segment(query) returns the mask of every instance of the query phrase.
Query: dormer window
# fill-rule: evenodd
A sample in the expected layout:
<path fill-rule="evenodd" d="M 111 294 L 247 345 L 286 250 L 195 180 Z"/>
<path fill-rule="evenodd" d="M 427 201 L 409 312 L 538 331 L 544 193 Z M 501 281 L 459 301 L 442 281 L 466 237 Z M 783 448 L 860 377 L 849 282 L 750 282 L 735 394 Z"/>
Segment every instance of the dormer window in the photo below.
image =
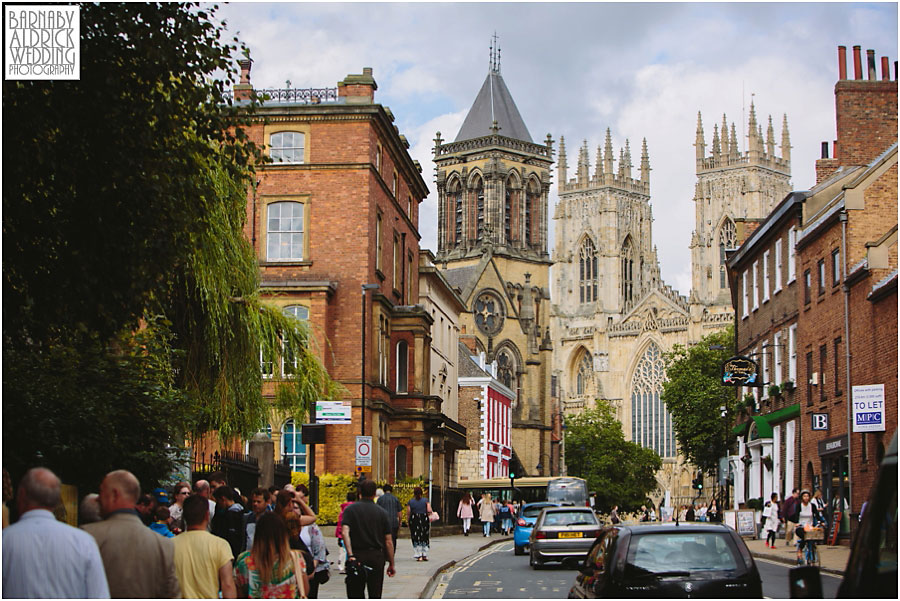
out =
<path fill-rule="evenodd" d="M 280 132 L 270 135 L 270 156 L 274 163 L 284 163 L 299 164 L 304 162 L 304 134 L 296 132 Z"/>

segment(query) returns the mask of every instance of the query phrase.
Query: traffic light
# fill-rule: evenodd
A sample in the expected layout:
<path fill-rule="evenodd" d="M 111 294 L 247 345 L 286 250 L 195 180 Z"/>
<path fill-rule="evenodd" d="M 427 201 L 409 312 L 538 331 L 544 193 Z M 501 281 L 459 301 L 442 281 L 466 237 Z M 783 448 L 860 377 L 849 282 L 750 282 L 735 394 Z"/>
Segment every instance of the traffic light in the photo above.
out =
<path fill-rule="evenodd" d="M 698 475 L 697 477 L 692 480 L 692 488 L 698 490 L 698 491 L 702 491 L 703 487 L 703 479 L 702 475 Z"/>

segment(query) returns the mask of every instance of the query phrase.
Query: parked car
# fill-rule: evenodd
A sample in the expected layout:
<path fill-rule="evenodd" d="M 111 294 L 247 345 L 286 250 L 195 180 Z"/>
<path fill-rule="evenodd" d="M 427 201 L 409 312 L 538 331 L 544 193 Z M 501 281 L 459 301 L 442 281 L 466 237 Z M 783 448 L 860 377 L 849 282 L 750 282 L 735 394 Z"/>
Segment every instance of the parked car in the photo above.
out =
<path fill-rule="evenodd" d="M 558 507 L 558 503 L 544 502 L 535 502 L 523 505 L 520 509 L 516 520 L 513 534 L 514 550 L 514 555 L 524 555 L 529 543 L 529 539 L 534 524 L 541 512 L 546 507 Z"/>
<path fill-rule="evenodd" d="M 549 561 L 557 561 L 564 562 L 571 559 L 582 558 L 588 553 L 595 538 L 600 533 L 601 525 L 592 510 L 587 507 L 562 506 L 543 508 L 536 521 L 529 539 L 530 564 L 534 569 Z"/>
<path fill-rule="evenodd" d="M 746 545 L 734 530 L 722 524 L 704 523 L 646 523 L 642 524 L 609 526 L 603 529 L 591 547 L 573 587 L 569 590 L 568 599 L 609 598 L 762 598 L 762 584 L 758 569 Z"/>
<path fill-rule="evenodd" d="M 837 593 L 837 598 L 885 598 L 898 599 L 898 513 L 897 509 L 898 493 L 897 461 L 898 441 L 895 433 L 880 466 L 876 481 L 871 490 L 863 512 L 862 519 L 853 541 L 850 557 Z M 790 594 L 792 598 L 822 597 L 821 575 L 817 566 L 792 567 L 789 577 Z"/>

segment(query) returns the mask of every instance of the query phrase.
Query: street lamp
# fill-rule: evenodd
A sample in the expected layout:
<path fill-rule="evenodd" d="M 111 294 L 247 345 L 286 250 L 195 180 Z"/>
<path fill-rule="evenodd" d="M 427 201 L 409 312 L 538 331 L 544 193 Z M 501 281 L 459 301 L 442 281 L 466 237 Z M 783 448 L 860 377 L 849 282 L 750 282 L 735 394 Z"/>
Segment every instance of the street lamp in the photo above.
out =
<path fill-rule="evenodd" d="M 362 333 L 361 354 L 362 358 L 361 379 L 361 436 L 365 436 L 365 407 L 366 401 L 365 397 L 366 373 L 366 294 L 368 290 L 373 290 L 378 288 L 379 284 L 362 284 L 362 311 Z"/>

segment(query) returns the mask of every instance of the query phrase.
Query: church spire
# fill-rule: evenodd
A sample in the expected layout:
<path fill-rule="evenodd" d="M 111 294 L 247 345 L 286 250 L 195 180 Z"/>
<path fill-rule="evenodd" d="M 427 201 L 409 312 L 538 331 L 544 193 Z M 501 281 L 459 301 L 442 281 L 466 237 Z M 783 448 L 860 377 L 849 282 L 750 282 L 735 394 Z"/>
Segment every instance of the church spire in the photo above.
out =
<path fill-rule="evenodd" d="M 712 141 L 712 153 L 715 160 L 717 163 L 721 153 L 721 148 L 718 125 L 714 123 L 714 131 Z"/>
<path fill-rule="evenodd" d="M 630 147 L 630 143 L 628 139 L 626 139 L 625 148 L 625 175 L 628 179 L 632 179 L 632 167 L 633 167 L 631 154 Z"/>
<path fill-rule="evenodd" d="M 731 126 L 731 130 L 730 151 L 729 156 L 736 158 L 740 155 L 739 145 L 737 138 L 735 125 L 733 122 Z"/>
<path fill-rule="evenodd" d="M 613 176 L 613 163 L 614 159 L 613 152 L 613 148 L 611 138 L 611 132 L 609 128 L 607 128 L 605 141 L 604 162 L 604 173 L 610 176 Z"/>
<path fill-rule="evenodd" d="M 721 151 L 720 151 L 723 156 L 727 156 L 730 151 L 728 137 L 728 128 L 726 115 L 723 113 L 722 127 L 720 131 L 721 135 Z"/>
<path fill-rule="evenodd" d="M 598 144 L 596 153 L 595 174 L 594 176 L 596 181 L 601 182 L 603 181 L 604 168 L 603 165 L 602 150 L 600 145 Z"/>
<path fill-rule="evenodd" d="M 788 123 L 786 113 L 783 117 L 781 150 L 782 158 L 786 161 L 790 161 L 791 153 L 790 137 L 788 127 Z"/>
<path fill-rule="evenodd" d="M 695 143 L 697 161 L 705 158 L 705 150 L 706 146 L 703 126 L 701 112 L 698 110 L 697 129 Z"/>
<path fill-rule="evenodd" d="M 558 187 L 564 186 L 568 183 L 567 172 L 567 160 L 564 136 L 560 136 L 560 141 L 558 157 L 558 168 L 557 183 Z"/>
<path fill-rule="evenodd" d="M 580 185 L 586 185 L 589 180 L 589 155 L 588 151 L 587 140 L 584 140 L 583 145 L 579 150 L 579 154 L 577 172 L 577 180 Z"/>
<path fill-rule="evenodd" d="M 641 165 L 641 181 L 645 183 L 649 183 L 650 169 L 649 157 L 646 138 L 643 138 L 642 146 Z"/>
<path fill-rule="evenodd" d="M 767 153 L 770 157 L 774 157 L 775 149 L 775 142 L 773 122 L 770 114 L 768 118 L 768 123 L 766 139 Z"/>
<path fill-rule="evenodd" d="M 500 74 L 500 50 L 498 41 L 498 37 L 495 31 L 492 37 L 492 43 L 490 46 L 490 61 L 489 72 L 492 74 Z"/>

